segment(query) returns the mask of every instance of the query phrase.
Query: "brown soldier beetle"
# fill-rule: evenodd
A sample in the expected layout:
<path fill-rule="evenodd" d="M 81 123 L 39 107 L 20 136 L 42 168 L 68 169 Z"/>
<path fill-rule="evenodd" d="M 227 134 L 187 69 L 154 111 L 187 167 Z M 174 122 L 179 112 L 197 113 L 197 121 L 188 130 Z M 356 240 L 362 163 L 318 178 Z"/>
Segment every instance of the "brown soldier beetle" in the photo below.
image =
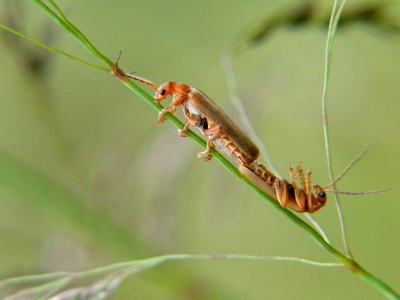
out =
<path fill-rule="evenodd" d="M 259 149 L 233 120 L 209 98 L 199 90 L 186 84 L 169 81 L 159 86 L 152 82 L 143 78 L 131 75 L 125 75 L 131 78 L 151 86 L 156 92 L 154 99 L 159 104 L 169 96 L 173 98 L 172 103 L 164 108 L 158 115 L 158 122 L 165 122 L 164 115 L 168 112 L 175 115 L 178 107 L 182 106 L 186 122 L 183 129 L 177 132 L 184 138 L 190 126 L 198 127 L 201 132 L 208 137 L 206 150 L 197 154 L 198 157 L 205 156 L 205 161 L 209 161 L 212 157 L 210 153 L 211 149 L 216 146 L 234 160 L 238 164 L 239 172 L 248 180 L 264 192 L 279 202 L 282 207 L 287 207 L 298 212 L 312 213 L 324 206 L 327 200 L 326 192 L 358 195 L 382 192 L 392 188 L 377 191 L 357 193 L 335 191 L 329 189 L 343 174 L 336 180 L 324 187 L 311 183 L 311 170 L 308 170 L 305 175 L 300 162 L 296 168 L 289 164 L 289 169 L 291 182 L 278 178 L 263 165 L 255 161 L 259 155 Z M 300 181 L 300 188 L 297 184 L 297 175 Z"/>

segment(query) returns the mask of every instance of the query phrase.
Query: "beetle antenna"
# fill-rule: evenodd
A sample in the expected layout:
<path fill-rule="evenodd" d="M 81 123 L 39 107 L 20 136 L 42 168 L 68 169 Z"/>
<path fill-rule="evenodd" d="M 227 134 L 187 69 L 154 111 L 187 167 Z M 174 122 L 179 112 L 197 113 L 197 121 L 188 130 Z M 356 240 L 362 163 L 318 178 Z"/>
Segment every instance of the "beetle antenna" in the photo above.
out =
<path fill-rule="evenodd" d="M 154 83 L 153 82 L 138 76 L 131 75 L 137 72 L 131 72 L 127 74 L 126 74 L 119 68 L 118 63 L 120 59 L 122 52 L 122 50 L 120 50 L 117 60 L 115 64 L 115 68 L 122 73 L 121 75 L 123 75 L 129 78 L 133 79 L 151 86 L 157 93 L 158 89 L 158 86 Z"/>
<path fill-rule="evenodd" d="M 393 189 L 393 187 L 389 187 L 384 189 L 372 191 L 360 192 L 353 192 L 339 191 L 326 189 L 322 190 L 325 192 L 329 192 L 339 194 L 356 195 L 374 194 L 379 193 L 385 192 Z"/>
<path fill-rule="evenodd" d="M 115 65 L 118 69 L 118 63 L 122 54 L 122 49 L 121 51 L 120 49 L 119 54 L 116 61 Z"/>
<path fill-rule="evenodd" d="M 138 81 L 146 84 L 151 86 L 157 93 L 158 90 L 158 86 L 153 82 L 144 78 L 137 76 L 131 75 L 131 74 L 136 72 L 131 72 L 125 75 L 127 76 L 127 77 Z"/>
<path fill-rule="evenodd" d="M 328 189 L 332 186 L 337 182 L 349 171 L 351 167 L 363 157 L 367 151 L 369 146 L 367 143 L 364 148 L 360 154 L 352 161 L 338 177 L 329 184 L 321 189 L 325 192 L 329 192 L 338 194 L 357 195 L 373 194 L 378 193 L 385 192 L 393 189 L 393 187 L 391 187 L 379 190 L 362 192 L 348 192 L 333 190 Z"/>
<path fill-rule="evenodd" d="M 327 189 L 332 186 L 340 180 L 353 166 L 356 163 L 364 156 L 368 149 L 369 145 L 367 143 L 364 147 L 364 148 L 360 154 L 352 161 L 338 177 L 322 189 L 329 191 Z"/>

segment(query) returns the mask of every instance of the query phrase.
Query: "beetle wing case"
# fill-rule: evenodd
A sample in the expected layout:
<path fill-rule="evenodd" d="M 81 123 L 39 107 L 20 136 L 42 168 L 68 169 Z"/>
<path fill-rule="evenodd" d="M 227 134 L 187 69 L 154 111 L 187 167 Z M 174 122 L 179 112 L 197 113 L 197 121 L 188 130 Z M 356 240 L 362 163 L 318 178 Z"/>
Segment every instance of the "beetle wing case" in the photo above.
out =
<path fill-rule="evenodd" d="M 259 149 L 247 136 L 220 107 L 219 107 L 209 98 L 203 93 L 195 88 L 191 88 L 191 92 L 187 94 L 187 104 L 197 110 L 202 116 L 207 116 L 208 122 L 220 125 L 223 131 L 236 145 L 242 152 L 250 158 L 254 160 L 258 159 L 259 153 Z"/>

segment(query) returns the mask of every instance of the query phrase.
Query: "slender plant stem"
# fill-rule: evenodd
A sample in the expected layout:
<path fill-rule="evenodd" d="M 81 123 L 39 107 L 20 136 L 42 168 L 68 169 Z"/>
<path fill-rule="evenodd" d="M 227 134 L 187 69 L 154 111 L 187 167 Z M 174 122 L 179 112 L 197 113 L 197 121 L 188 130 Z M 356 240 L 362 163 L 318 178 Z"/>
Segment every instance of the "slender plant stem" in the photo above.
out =
<path fill-rule="evenodd" d="M 328 126 L 327 94 L 330 74 L 332 55 L 333 42 L 334 40 L 336 30 L 340 15 L 346 1 L 344 0 L 338 10 L 338 2 L 339 1 L 335 0 L 334 3 L 330 20 L 327 40 L 325 58 L 325 67 L 324 80 L 322 102 L 322 112 L 323 128 L 326 152 L 328 170 L 331 182 L 334 181 L 334 176 L 332 164 L 332 160 Z M 344 248 L 346 253 L 348 257 L 352 257 L 352 255 L 348 245 L 348 241 L 347 236 L 344 218 L 339 199 L 337 194 L 333 194 L 334 197 L 340 224 Z M 334 184 L 332 189 L 336 190 L 336 186 Z"/>
<path fill-rule="evenodd" d="M 244 44 L 244 39 L 240 37 L 239 41 L 233 43 L 227 48 L 225 52 L 222 56 L 222 65 L 224 73 L 230 96 L 231 101 L 235 107 L 240 117 L 242 123 L 246 129 L 253 141 L 255 141 L 261 151 L 261 153 L 265 160 L 267 165 L 272 173 L 276 175 L 280 178 L 283 178 L 275 166 L 266 148 L 256 134 L 254 129 L 249 120 L 246 114 L 244 106 L 238 94 L 236 81 L 235 77 L 235 73 L 233 67 L 233 56 L 238 46 Z M 307 212 L 305 215 L 313 225 L 320 233 L 328 243 L 330 243 L 327 235 L 325 231 L 321 225 Z"/>
<path fill-rule="evenodd" d="M 331 243 L 328 237 L 326 232 L 323 228 L 313 217 L 310 213 L 305 213 L 306 218 L 310 221 L 310 222 L 318 231 L 325 240 L 327 243 L 331 244 Z"/>
<path fill-rule="evenodd" d="M 36 4 L 43 10 L 58 24 L 75 38 L 91 53 L 97 57 L 110 68 L 114 66 L 113 62 L 105 56 L 91 43 L 89 41 L 79 30 L 77 30 L 75 26 L 70 26 L 71 23 L 67 20 L 67 23 L 58 16 L 46 5 L 40 0 L 31 0 Z M 55 3 L 51 0 L 48 1 L 54 6 L 55 6 L 58 11 L 61 11 Z"/>
<path fill-rule="evenodd" d="M 9 27 L 5 25 L 0 23 L 0 27 L 9 31 L 15 34 L 28 39 L 33 42 L 47 50 L 60 54 L 72 59 L 89 66 L 95 68 L 105 71 L 109 71 L 109 69 L 104 67 L 93 64 L 78 58 L 70 54 L 60 50 L 54 48 L 42 43 L 34 38 Z"/>
<path fill-rule="evenodd" d="M 229 92 L 231 102 L 232 102 L 236 109 L 240 118 L 241 122 L 246 129 L 252 140 L 256 142 L 257 146 L 261 149 L 261 153 L 265 160 L 267 165 L 272 173 L 276 174 L 278 177 L 283 178 L 279 173 L 272 160 L 266 148 L 257 135 L 247 116 L 245 108 L 238 94 L 235 76 L 232 60 L 234 46 L 229 46 L 226 51 L 222 57 L 222 65 L 225 77 Z"/>

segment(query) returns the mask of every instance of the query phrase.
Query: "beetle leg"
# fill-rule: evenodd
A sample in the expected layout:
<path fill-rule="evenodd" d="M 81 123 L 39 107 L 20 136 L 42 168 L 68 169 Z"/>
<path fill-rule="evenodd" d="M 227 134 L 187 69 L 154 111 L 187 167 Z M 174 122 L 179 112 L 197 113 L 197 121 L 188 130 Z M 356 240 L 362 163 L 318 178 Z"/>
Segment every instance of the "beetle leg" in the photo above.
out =
<path fill-rule="evenodd" d="M 305 211 L 306 209 L 306 204 L 307 196 L 305 192 L 304 191 L 305 180 L 303 171 L 301 167 L 301 163 L 299 163 L 295 169 L 291 164 L 289 164 L 289 168 L 291 180 L 291 182 L 294 192 L 295 199 L 299 210 L 301 211 Z M 303 188 L 298 188 L 297 183 L 297 179 L 296 174 L 299 174 L 300 182 Z"/>
<path fill-rule="evenodd" d="M 305 190 L 297 188 L 296 190 L 295 188 L 295 195 L 296 203 L 301 211 L 306 211 L 306 209 L 307 203 L 306 205 L 307 196 L 304 191 Z"/>
<path fill-rule="evenodd" d="M 288 192 L 288 182 L 284 179 L 280 179 L 276 178 L 274 184 L 274 186 L 276 193 L 278 201 L 282 207 L 287 207 L 289 195 Z"/>
<path fill-rule="evenodd" d="M 297 188 L 297 183 L 296 178 L 297 168 L 294 168 L 290 163 L 288 166 L 290 174 L 290 177 L 291 183 L 295 191 Z"/>
<path fill-rule="evenodd" d="M 171 104 L 167 106 L 159 113 L 157 121 L 160 123 L 165 121 L 165 119 L 164 115 L 168 112 L 171 111 L 169 112 L 173 115 L 175 115 L 176 111 L 178 106 L 182 104 L 182 102 L 186 99 L 187 95 L 185 94 L 181 94 L 183 95 L 174 96 L 174 98 Z M 159 101 L 163 99 L 155 99 L 155 100 L 159 105 Z M 169 110 L 171 110 L 172 108 L 172 111 Z"/>
<path fill-rule="evenodd" d="M 316 199 L 312 193 L 311 186 L 311 181 L 312 171 L 310 170 L 308 170 L 306 174 L 305 181 L 306 179 L 306 189 L 307 197 L 308 207 L 310 211 L 313 211 L 317 203 L 316 204 Z"/>
<path fill-rule="evenodd" d="M 182 130 L 178 130 L 179 135 L 182 137 L 186 137 L 188 135 L 186 134 L 189 129 L 190 126 L 198 126 L 200 122 L 198 120 L 191 116 L 191 115 L 188 109 L 186 108 L 184 108 L 183 111 L 185 116 L 187 120 L 187 121 L 185 124 L 183 129 Z"/>
<path fill-rule="evenodd" d="M 171 104 L 163 109 L 158 115 L 157 122 L 160 123 L 164 122 L 167 119 L 163 116 L 167 113 L 168 113 L 171 108 L 173 109 L 169 112 L 173 115 L 175 115 L 177 108 L 177 107 Z"/>
<path fill-rule="evenodd" d="M 220 125 L 216 125 L 216 126 L 206 129 L 203 130 L 204 134 L 210 137 L 209 138 L 207 141 L 207 147 L 205 151 L 198 153 L 197 157 L 201 157 L 202 156 L 207 155 L 205 159 L 203 160 L 208 161 L 212 158 L 210 157 L 212 157 L 210 153 L 212 147 L 213 148 L 214 146 L 213 141 L 219 137 L 221 133 L 221 127 Z"/>
<path fill-rule="evenodd" d="M 300 182 L 301 186 L 305 191 L 306 189 L 306 181 L 304 173 L 302 168 L 302 164 L 303 163 L 299 162 L 296 168 L 299 175 Z"/>
<path fill-rule="evenodd" d="M 192 125 L 188 120 L 184 125 L 183 129 L 182 130 L 178 130 L 179 135 L 182 137 L 187 137 L 187 134 L 186 133 L 189 129 L 190 125 Z"/>

